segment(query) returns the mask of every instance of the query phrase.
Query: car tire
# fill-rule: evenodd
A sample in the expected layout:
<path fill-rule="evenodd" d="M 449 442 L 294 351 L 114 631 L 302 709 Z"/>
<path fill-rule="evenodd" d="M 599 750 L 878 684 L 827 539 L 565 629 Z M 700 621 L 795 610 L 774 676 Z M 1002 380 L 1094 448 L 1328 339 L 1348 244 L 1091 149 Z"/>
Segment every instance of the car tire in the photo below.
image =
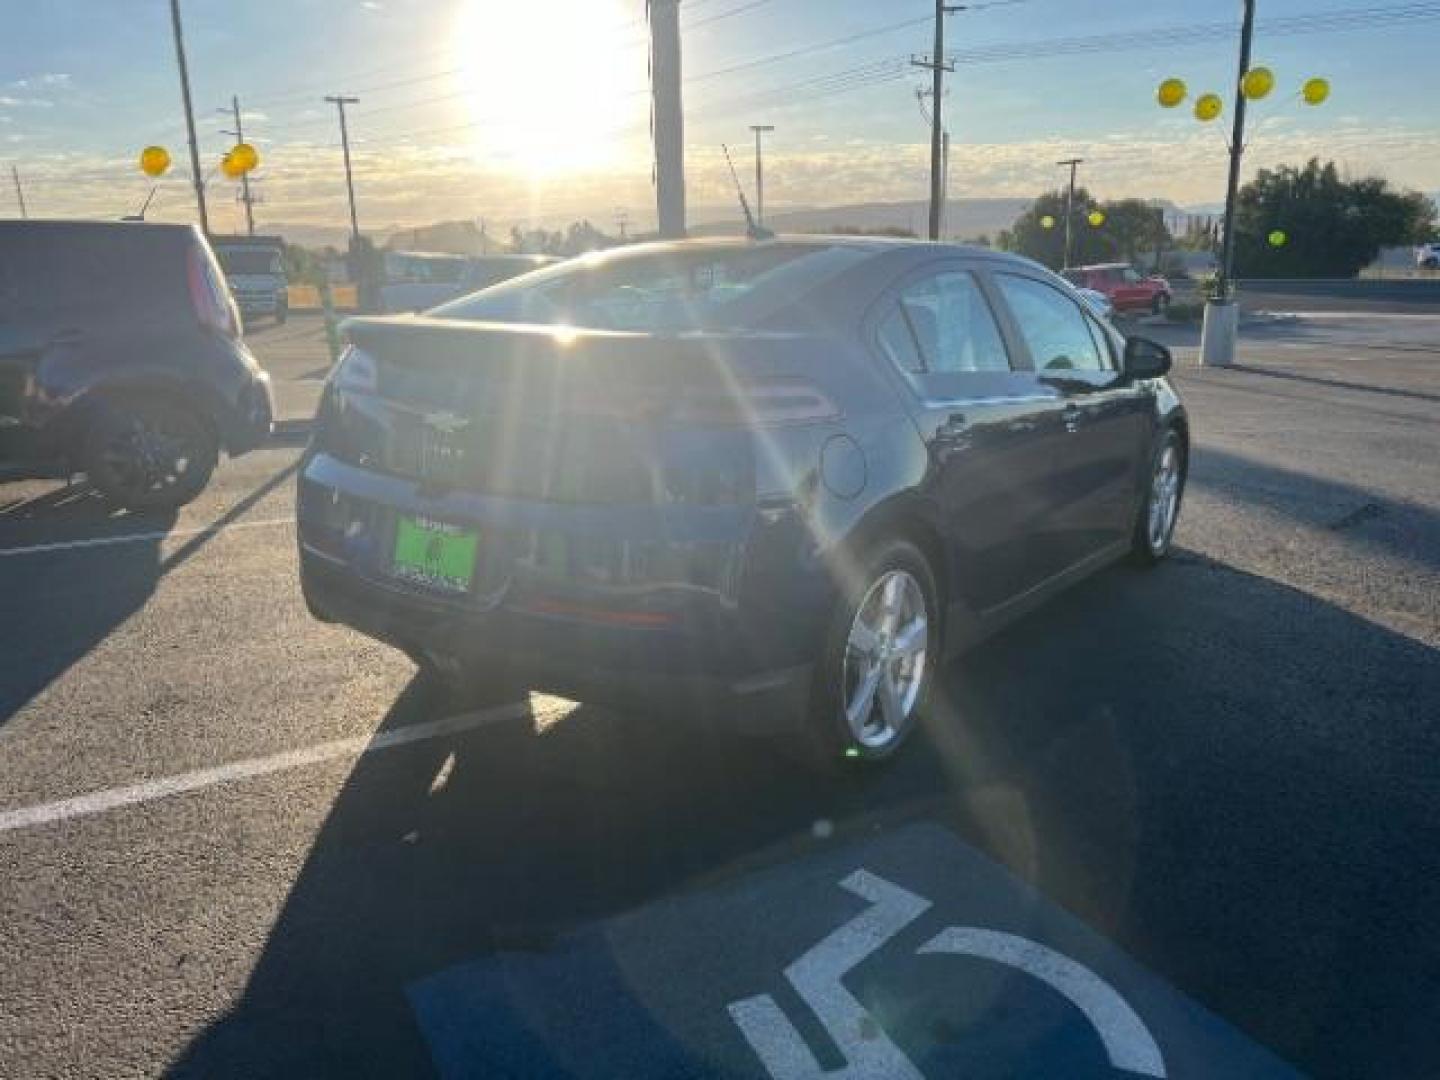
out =
<path fill-rule="evenodd" d="M 1165 315 L 1168 310 L 1171 300 L 1169 294 L 1163 293 L 1159 293 L 1153 298 L 1151 309 L 1153 314 L 1159 316 Z"/>
<path fill-rule="evenodd" d="M 1188 463 L 1186 448 L 1176 428 L 1167 427 L 1158 439 L 1150 463 L 1143 501 L 1140 505 L 1132 538 L 1132 562 L 1143 567 L 1154 567 L 1167 556 L 1171 548 L 1186 481 Z"/>
<path fill-rule="evenodd" d="M 805 764 L 827 773 L 872 768 L 892 759 L 910 736 L 926 708 L 941 649 L 942 616 L 934 571 L 924 553 L 907 539 L 895 538 L 871 545 L 858 561 L 857 573 L 848 573 L 829 623 L 811 691 L 809 715 L 800 739 Z"/>
<path fill-rule="evenodd" d="M 101 401 L 88 415 L 89 422 L 81 444 L 80 465 L 92 485 L 111 503 L 136 511 L 173 510 L 194 500 L 205 488 L 218 461 L 218 438 L 210 422 L 198 409 L 173 399 L 128 397 Z"/>

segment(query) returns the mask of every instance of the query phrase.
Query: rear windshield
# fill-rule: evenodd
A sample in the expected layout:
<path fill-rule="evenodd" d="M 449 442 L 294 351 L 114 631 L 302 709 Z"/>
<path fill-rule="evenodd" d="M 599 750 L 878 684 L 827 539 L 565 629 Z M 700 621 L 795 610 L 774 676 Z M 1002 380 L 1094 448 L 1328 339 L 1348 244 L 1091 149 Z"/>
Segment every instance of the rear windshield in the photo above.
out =
<path fill-rule="evenodd" d="M 279 252 L 253 249 L 248 250 L 218 248 L 215 253 L 227 275 L 265 275 L 281 273 L 281 258 Z"/>
<path fill-rule="evenodd" d="M 703 250 L 663 249 L 618 253 L 607 257 L 575 259 L 434 308 L 430 316 L 466 320 L 555 324 L 620 331 L 676 331 L 699 328 L 743 329 L 754 325 L 812 292 L 822 283 L 867 258 L 866 251 L 852 247 L 816 244 L 761 245 Z"/>

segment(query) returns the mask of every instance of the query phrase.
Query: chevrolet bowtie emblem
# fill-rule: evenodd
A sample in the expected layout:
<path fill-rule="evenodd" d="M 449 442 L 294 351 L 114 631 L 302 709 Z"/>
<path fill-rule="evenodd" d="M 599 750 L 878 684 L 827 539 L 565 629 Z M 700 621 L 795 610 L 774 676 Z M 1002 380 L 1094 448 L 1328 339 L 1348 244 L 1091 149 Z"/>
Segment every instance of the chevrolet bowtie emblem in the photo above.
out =
<path fill-rule="evenodd" d="M 466 418 L 449 411 L 443 411 L 426 414 L 423 418 L 425 424 L 438 432 L 445 434 L 455 434 L 468 426 L 470 421 Z"/>

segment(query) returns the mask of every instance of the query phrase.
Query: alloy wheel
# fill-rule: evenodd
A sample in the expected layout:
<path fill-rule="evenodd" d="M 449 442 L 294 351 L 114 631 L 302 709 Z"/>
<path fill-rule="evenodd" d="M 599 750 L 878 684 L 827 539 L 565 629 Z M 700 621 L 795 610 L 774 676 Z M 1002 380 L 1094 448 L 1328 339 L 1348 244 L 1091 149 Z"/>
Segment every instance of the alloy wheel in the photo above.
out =
<path fill-rule="evenodd" d="M 1158 554 L 1166 549 L 1175 524 L 1178 508 L 1181 477 L 1179 452 L 1172 441 L 1166 445 L 1157 462 L 1152 480 L 1148 519 L 1147 537 L 1152 551 Z"/>
<path fill-rule="evenodd" d="M 861 745 L 871 750 L 884 750 L 903 736 L 916 707 L 924 682 L 929 640 L 929 619 L 922 587 L 912 574 L 899 568 L 887 571 L 873 583 L 857 609 L 847 639 L 843 669 L 842 699 L 850 735 Z"/>

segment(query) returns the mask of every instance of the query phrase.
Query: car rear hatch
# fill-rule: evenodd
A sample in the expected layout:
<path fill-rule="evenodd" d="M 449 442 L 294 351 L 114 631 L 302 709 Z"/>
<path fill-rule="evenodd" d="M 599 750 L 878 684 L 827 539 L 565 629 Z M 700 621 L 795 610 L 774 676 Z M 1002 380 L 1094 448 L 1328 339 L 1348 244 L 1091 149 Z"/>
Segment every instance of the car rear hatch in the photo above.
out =
<path fill-rule="evenodd" d="M 818 460 L 818 447 L 835 405 L 800 372 L 808 349 L 788 335 L 750 333 L 656 336 L 401 318 L 348 323 L 349 350 L 327 388 L 301 492 L 301 538 L 307 549 L 387 587 L 478 612 L 504 611 L 637 632 L 673 628 L 734 644 L 706 652 L 706 664 L 744 666 L 744 658 L 777 634 L 791 639 L 783 610 L 737 632 L 733 625 L 745 564 L 785 560 L 771 549 L 793 546 L 803 533 L 791 519 L 757 528 L 757 476 L 770 475 L 781 460 Z M 436 579 L 426 583 L 414 553 L 422 549 L 435 555 Z M 529 627 L 508 625 L 499 635 L 519 647 Z M 605 662 L 626 665 L 644 655 L 621 650 Z M 586 638 L 581 653 L 598 658 L 599 641 Z M 452 574 L 451 561 L 474 572 Z M 811 445 L 796 453 L 796 438 Z"/>
<path fill-rule="evenodd" d="M 352 463 L 414 481 L 433 494 L 452 490 L 558 503 L 650 505 L 731 505 L 750 502 L 755 493 L 755 426 L 816 418 L 834 411 L 827 398 L 798 371 L 790 336 L 752 333 L 657 336 L 414 319 L 358 320 L 347 326 L 351 348 L 364 355 L 361 363 L 373 371 L 374 387 L 353 393 L 340 378 L 328 393 L 320 425 L 321 447 Z"/>

